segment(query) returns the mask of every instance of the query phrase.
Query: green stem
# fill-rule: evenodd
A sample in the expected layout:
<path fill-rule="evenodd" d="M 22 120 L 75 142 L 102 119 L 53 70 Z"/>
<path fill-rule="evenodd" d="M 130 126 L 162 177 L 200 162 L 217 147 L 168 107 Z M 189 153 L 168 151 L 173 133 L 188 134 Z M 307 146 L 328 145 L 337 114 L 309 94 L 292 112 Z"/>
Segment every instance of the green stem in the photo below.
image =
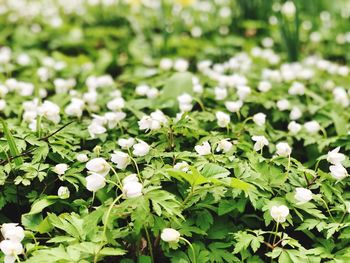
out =
<path fill-rule="evenodd" d="M 276 245 L 275 244 L 276 239 L 278 235 L 279 222 L 277 222 L 276 227 L 276 229 L 274 235 L 272 246 Z"/>
<path fill-rule="evenodd" d="M 123 196 L 123 194 L 122 194 L 117 197 L 116 197 L 109 207 L 109 208 L 106 215 L 105 220 L 104 226 L 103 229 L 102 238 L 100 243 L 100 247 L 98 251 L 96 253 L 94 257 L 94 263 L 96 263 L 98 259 L 99 254 L 103 247 L 104 246 L 103 243 L 106 239 L 107 242 L 106 230 L 107 232 L 107 227 L 110 215 L 112 210 L 114 206 Z"/>
<path fill-rule="evenodd" d="M 329 208 L 326 202 L 323 198 L 320 198 L 320 199 L 324 204 L 326 208 L 328 213 L 333 221 L 335 222 L 335 220 L 331 213 Z"/>
<path fill-rule="evenodd" d="M 113 173 L 116 175 L 118 183 L 116 183 L 110 180 L 105 179 L 105 181 L 111 183 L 115 185 L 121 190 L 122 190 L 123 186 L 117 173 L 113 167 L 112 166 L 111 164 L 110 167 Z"/>
<path fill-rule="evenodd" d="M 136 161 L 133 157 L 132 158 L 131 152 L 129 148 L 128 149 L 129 156 L 134 165 L 135 168 L 140 182 L 143 184 L 143 181 L 141 176 L 140 173 L 137 162 Z"/>
<path fill-rule="evenodd" d="M 150 256 L 151 258 L 151 262 L 154 263 L 154 259 L 153 250 L 152 244 L 149 233 L 147 227 L 145 227 L 145 231 L 148 245 L 149 249 Z"/>
<path fill-rule="evenodd" d="M 196 256 L 195 251 L 191 243 L 186 239 L 182 237 L 181 237 L 178 239 L 182 240 L 188 244 L 192 251 L 193 257 L 193 263 L 194 263 L 198 262 L 196 260 Z"/>

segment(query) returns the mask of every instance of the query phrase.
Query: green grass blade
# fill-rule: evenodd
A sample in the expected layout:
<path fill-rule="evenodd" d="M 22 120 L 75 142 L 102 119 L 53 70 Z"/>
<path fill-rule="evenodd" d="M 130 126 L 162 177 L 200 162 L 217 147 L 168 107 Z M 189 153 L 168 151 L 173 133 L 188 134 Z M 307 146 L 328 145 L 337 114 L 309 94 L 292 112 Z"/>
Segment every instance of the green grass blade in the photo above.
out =
<path fill-rule="evenodd" d="M 4 134 L 9 146 L 11 157 L 14 157 L 20 155 L 20 153 L 17 147 L 13 137 L 6 123 L 3 119 L 0 119 L 0 121 L 3 127 Z M 14 159 L 15 165 L 18 166 L 24 163 L 22 157 L 18 157 Z"/>

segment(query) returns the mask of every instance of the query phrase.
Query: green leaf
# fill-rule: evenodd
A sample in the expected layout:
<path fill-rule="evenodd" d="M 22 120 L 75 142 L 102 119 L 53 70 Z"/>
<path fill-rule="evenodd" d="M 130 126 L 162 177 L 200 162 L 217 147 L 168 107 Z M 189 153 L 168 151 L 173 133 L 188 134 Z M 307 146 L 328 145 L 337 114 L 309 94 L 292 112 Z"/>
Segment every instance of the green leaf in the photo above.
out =
<path fill-rule="evenodd" d="M 227 177 L 230 173 L 230 171 L 223 167 L 216 164 L 209 163 L 205 165 L 201 171 L 201 174 L 206 177 L 209 178 L 220 178 Z"/>
<path fill-rule="evenodd" d="M 236 178 L 232 178 L 231 181 L 230 185 L 231 187 L 239 189 L 244 191 L 248 191 L 256 188 L 252 185 L 241 180 Z"/>
<path fill-rule="evenodd" d="M 29 213 L 28 213 L 29 215 L 34 214 L 36 214 L 42 212 L 43 209 L 55 203 L 59 198 L 57 197 L 45 197 L 45 198 L 35 202 L 32 206 L 32 207 Z"/>
<path fill-rule="evenodd" d="M 22 157 L 18 157 L 20 154 L 20 153 L 15 142 L 14 138 L 7 125 L 5 121 L 1 118 L 0 119 L 1 124 L 2 122 L 3 129 L 10 151 L 11 157 L 17 157 L 17 158 L 14 158 L 14 163 L 15 161 L 16 166 L 19 166 L 24 163 Z"/>
<path fill-rule="evenodd" d="M 175 104 L 176 101 L 178 96 L 184 93 L 192 94 L 192 89 L 193 85 L 192 80 L 192 74 L 188 72 L 177 72 L 179 73 L 174 73 L 166 82 L 163 88 L 162 94 L 159 98 L 161 102 L 166 102 L 164 101 L 170 100 Z"/>

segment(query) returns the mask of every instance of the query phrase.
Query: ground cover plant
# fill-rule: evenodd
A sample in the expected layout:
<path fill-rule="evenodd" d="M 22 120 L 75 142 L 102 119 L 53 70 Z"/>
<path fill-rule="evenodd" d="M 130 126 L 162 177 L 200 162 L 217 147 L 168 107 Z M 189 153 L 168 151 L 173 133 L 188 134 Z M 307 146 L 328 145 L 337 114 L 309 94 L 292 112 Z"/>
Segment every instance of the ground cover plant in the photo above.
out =
<path fill-rule="evenodd" d="M 176 263 L 229 262 L 350 262 L 350 183 L 348 174 L 350 143 L 349 80 L 350 6 L 346 1 L 200 0 L 2 0 L 0 5 L 0 184 L 1 262 L 59 262 L 114 262 L 129 263 L 172 262 Z"/>

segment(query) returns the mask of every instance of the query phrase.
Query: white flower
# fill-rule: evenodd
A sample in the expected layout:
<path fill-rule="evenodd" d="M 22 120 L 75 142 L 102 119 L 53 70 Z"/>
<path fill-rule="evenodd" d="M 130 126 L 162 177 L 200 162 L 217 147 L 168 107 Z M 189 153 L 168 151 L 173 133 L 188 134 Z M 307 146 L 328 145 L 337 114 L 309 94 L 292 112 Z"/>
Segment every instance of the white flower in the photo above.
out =
<path fill-rule="evenodd" d="M 272 87 L 271 83 L 268 81 L 261 81 L 260 83 L 259 81 L 258 90 L 261 92 L 265 92 L 269 91 Z"/>
<path fill-rule="evenodd" d="M 299 119 L 302 115 L 302 114 L 301 110 L 297 107 L 293 107 L 291 113 L 290 111 L 290 115 L 289 115 L 291 120 L 295 120 Z"/>
<path fill-rule="evenodd" d="M 97 95 L 98 96 L 96 91 L 92 90 L 88 92 L 83 94 L 83 97 L 84 101 L 91 105 L 95 103 L 97 99 Z"/>
<path fill-rule="evenodd" d="M 192 108 L 192 101 L 193 99 L 191 95 L 187 93 L 183 93 L 177 97 L 177 99 L 179 103 L 179 107 L 182 113 L 183 112 L 190 111 Z"/>
<path fill-rule="evenodd" d="M 0 99 L 0 111 L 3 111 L 6 107 L 7 104 L 5 100 L 4 99 Z"/>
<path fill-rule="evenodd" d="M 150 88 L 147 92 L 146 94 L 147 98 L 152 99 L 156 98 L 157 96 L 158 98 L 159 92 L 157 88 Z"/>
<path fill-rule="evenodd" d="M 334 165 L 338 164 L 342 164 L 340 163 L 345 160 L 345 155 L 341 153 L 339 153 L 340 147 L 338 147 L 334 149 L 333 150 L 328 152 L 327 155 L 327 161 Z"/>
<path fill-rule="evenodd" d="M 125 102 L 123 98 L 119 97 L 118 97 L 116 98 L 115 98 L 107 103 L 107 108 L 112 111 L 119 111 L 123 109 L 125 105 Z"/>
<path fill-rule="evenodd" d="M 230 116 L 227 114 L 223 112 L 219 111 L 216 113 L 217 123 L 219 127 L 227 127 L 230 122 Z"/>
<path fill-rule="evenodd" d="M 151 116 L 145 115 L 138 121 L 139 129 L 142 130 L 146 130 L 144 131 L 153 130 L 157 130 L 161 128 L 161 123 L 151 118 Z"/>
<path fill-rule="evenodd" d="M 290 108 L 290 104 L 288 100 L 284 99 L 277 101 L 276 105 L 277 107 L 280 111 L 284 111 Z"/>
<path fill-rule="evenodd" d="M 119 151 L 115 151 L 114 154 L 111 154 L 111 161 L 116 164 L 117 164 L 116 166 L 117 168 L 122 170 L 126 168 L 130 163 L 130 159 L 129 155 L 123 152 Z"/>
<path fill-rule="evenodd" d="M 29 57 L 30 56 L 24 53 L 20 54 L 17 58 L 17 63 L 22 66 L 25 66 L 31 63 L 31 58 Z"/>
<path fill-rule="evenodd" d="M 161 124 L 166 124 L 168 120 L 167 120 L 166 116 L 162 111 L 158 110 L 155 111 L 150 114 L 150 115 L 152 119 L 157 121 Z"/>
<path fill-rule="evenodd" d="M 285 2 L 282 6 L 281 11 L 281 13 L 284 15 L 288 18 L 293 18 L 296 12 L 296 7 L 293 1 L 289 1 Z"/>
<path fill-rule="evenodd" d="M 3 237 L 6 239 L 13 241 L 20 242 L 24 239 L 25 235 L 24 233 L 24 229 L 16 223 L 4 223 L 1 228 L 1 232 Z"/>
<path fill-rule="evenodd" d="M 150 146 L 145 142 L 144 141 L 138 140 L 139 141 L 138 143 L 133 145 L 133 153 L 135 156 L 139 156 L 140 157 L 144 156 L 148 154 L 150 150 Z"/>
<path fill-rule="evenodd" d="M 321 128 L 318 122 L 316 121 L 311 121 L 304 123 L 304 127 L 308 133 L 313 134 L 317 133 L 320 129 Z"/>
<path fill-rule="evenodd" d="M 166 71 L 171 69 L 173 65 L 173 61 L 171 59 L 167 58 L 163 58 L 160 60 L 159 67 L 159 68 Z"/>
<path fill-rule="evenodd" d="M 299 187 L 295 189 L 295 194 L 294 196 L 297 201 L 302 204 L 303 203 L 305 203 L 309 201 L 313 198 L 313 196 L 312 192 L 308 189 L 300 187 Z"/>
<path fill-rule="evenodd" d="M 339 163 L 336 164 L 329 167 L 331 174 L 336 180 L 340 180 L 348 176 L 347 170 Z"/>
<path fill-rule="evenodd" d="M 336 87 L 333 91 L 334 100 L 335 102 L 340 104 L 344 107 L 348 107 L 350 103 L 349 98 L 345 89 L 341 87 Z"/>
<path fill-rule="evenodd" d="M 272 206 L 270 210 L 270 214 L 271 216 L 276 222 L 281 223 L 285 222 L 288 215 L 289 215 L 289 211 L 288 207 L 284 205 L 279 205 L 281 206 Z"/>
<path fill-rule="evenodd" d="M 254 115 L 253 118 L 254 123 L 255 123 L 259 126 L 263 126 L 265 123 L 266 119 L 266 115 L 263 113 L 258 113 Z"/>
<path fill-rule="evenodd" d="M 298 133 L 301 129 L 302 127 L 301 125 L 294 121 L 290 122 L 288 125 L 288 129 L 290 132 L 290 133 L 294 134 Z"/>
<path fill-rule="evenodd" d="M 237 101 L 229 101 L 225 102 L 225 106 L 228 111 L 233 112 L 239 112 L 240 108 L 243 106 L 243 102 L 239 100 Z"/>
<path fill-rule="evenodd" d="M 122 180 L 122 184 L 124 185 L 130 182 L 137 182 L 139 181 L 137 175 L 138 174 L 131 174 L 127 176 Z"/>
<path fill-rule="evenodd" d="M 150 88 L 148 85 L 140 85 L 136 87 L 135 92 L 138 95 L 142 96 L 146 96 L 147 92 L 151 89 Z"/>
<path fill-rule="evenodd" d="M 122 190 L 125 197 L 126 198 L 133 198 L 141 196 L 142 194 L 143 185 L 140 182 L 136 181 L 127 181 L 123 186 Z"/>
<path fill-rule="evenodd" d="M 23 247 L 21 243 L 17 241 L 11 240 L 4 240 L 0 242 L 0 247 L 1 251 L 5 254 L 5 259 L 4 263 L 16 262 L 15 261 L 16 257 L 14 256 L 21 254 L 23 251 Z"/>
<path fill-rule="evenodd" d="M 291 153 L 292 150 L 288 143 L 284 142 L 279 142 L 276 146 L 276 151 L 279 156 L 288 157 Z"/>
<path fill-rule="evenodd" d="M 232 149 L 233 145 L 232 143 L 227 140 L 229 139 L 223 139 L 219 141 L 217 146 L 216 151 L 218 152 L 222 151 L 222 152 L 226 153 L 230 151 Z"/>
<path fill-rule="evenodd" d="M 115 128 L 119 122 L 126 118 L 126 113 L 122 112 L 106 112 L 104 116 L 107 122 L 107 125 L 109 129 Z"/>
<path fill-rule="evenodd" d="M 176 59 L 174 63 L 173 67 L 176 71 L 183 72 L 187 71 L 187 70 L 189 66 L 189 62 L 187 60 L 180 58 L 178 59 Z"/>
<path fill-rule="evenodd" d="M 171 242 L 175 243 L 179 242 L 181 234 L 176 230 L 171 228 L 164 228 L 162 231 L 161 235 L 161 239 L 165 242 Z"/>
<path fill-rule="evenodd" d="M 86 154 L 82 153 L 78 154 L 77 154 L 76 158 L 79 162 L 83 162 L 83 163 L 88 161 L 88 156 Z"/>
<path fill-rule="evenodd" d="M 105 183 L 105 178 L 99 174 L 95 173 L 91 173 L 90 175 L 86 177 L 86 187 L 89 191 L 94 192 L 95 192 L 101 189 L 105 186 L 106 182 Z"/>
<path fill-rule="evenodd" d="M 86 167 L 90 172 L 99 174 L 100 175 L 104 177 L 105 176 L 109 173 L 110 169 L 110 165 L 106 162 L 106 160 L 100 157 L 92 159 L 86 163 Z"/>
<path fill-rule="evenodd" d="M 250 95 L 251 91 L 250 87 L 246 86 L 238 86 L 237 89 L 237 94 L 239 98 L 239 100 L 243 101 Z"/>
<path fill-rule="evenodd" d="M 180 171 L 187 172 L 189 169 L 189 164 L 187 162 L 183 161 L 181 162 L 179 162 L 175 164 L 173 168 L 177 170 L 182 170 Z"/>
<path fill-rule="evenodd" d="M 211 147 L 208 141 L 206 141 L 201 144 L 203 145 L 196 145 L 195 147 L 195 151 L 201 156 L 207 155 L 211 154 Z"/>
<path fill-rule="evenodd" d="M 67 164 L 63 163 L 59 164 L 58 164 L 53 168 L 53 172 L 54 172 L 59 175 L 63 175 L 64 174 L 67 169 L 68 171 L 69 166 Z"/>
<path fill-rule="evenodd" d="M 180 105 L 181 104 L 191 104 L 193 99 L 191 95 L 187 93 L 184 93 L 180 95 L 177 98 L 177 99 Z"/>
<path fill-rule="evenodd" d="M 224 87 L 215 87 L 214 91 L 215 93 L 215 100 L 224 100 L 227 96 L 227 89 Z"/>
<path fill-rule="evenodd" d="M 194 93 L 201 94 L 203 93 L 203 86 L 200 84 L 194 84 L 193 87 L 193 89 L 192 89 Z"/>
<path fill-rule="evenodd" d="M 126 138 L 121 138 L 119 139 L 118 140 L 118 145 L 123 149 L 127 149 L 131 147 L 135 144 L 135 139 L 133 138 L 124 139 Z"/>
<path fill-rule="evenodd" d="M 256 142 L 253 147 L 255 151 L 259 151 L 265 146 L 269 145 L 269 143 L 265 136 L 252 136 L 252 140 Z"/>
<path fill-rule="evenodd" d="M 298 82 L 294 82 L 290 88 L 289 87 L 288 93 L 291 95 L 304 95 L 305 93 L 305 87 L 303 83 Z"/>
<path fill-rule="evenodd" d="M 58 190 L 57 196 L 58 195 L 61 199 L 65 199 L 69 198 L 70 194 L 70 192 L 68 188 L 64 186 L 61 186 Z"/>
<path fill-rule="evenodd" d="M 99 121 L 93 120 L 89 126 L 88 127 L 88 131 L 91 137 L 94 138 L 95 138 L 96 135 L 99 135 L 105 133 L 107 131 L 105 127 Z"/>
<path fill-rule="evenodd" d="M 38 114 L 57 124 L 60 120 L 60 116 L 59 114 L 60 110 L 59 106 L 54 103 L 50 102 L 51 101 L 46 100 L 42 105 L 38 107 Z"/>
<path fill-rule="evenodd" d="M 81 117 L 82 115 L 85 102 L 83 100 L 76 98 L 72 98 L 72 100 L 70 104 L 65 108 L 65 112 L 68 116 L 72 116 Z"/>

